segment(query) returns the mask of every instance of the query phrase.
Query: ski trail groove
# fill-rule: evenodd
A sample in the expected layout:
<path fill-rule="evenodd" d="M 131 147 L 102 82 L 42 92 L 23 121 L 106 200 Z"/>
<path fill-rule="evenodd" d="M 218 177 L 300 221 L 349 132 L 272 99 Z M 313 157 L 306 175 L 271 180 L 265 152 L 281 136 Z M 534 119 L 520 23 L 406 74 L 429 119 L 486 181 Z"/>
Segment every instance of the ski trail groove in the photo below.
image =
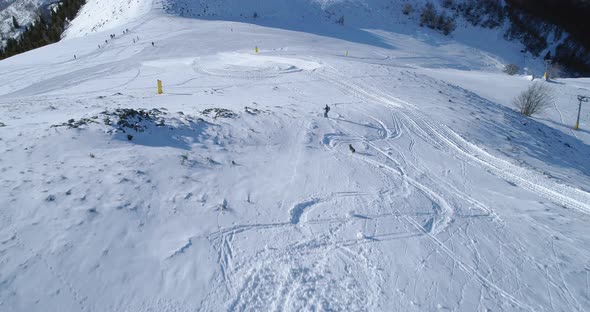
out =
<path fill-rule="evenodd" d="M 393 158 L 385 151 L 376 146 L 374 142 L 368 140 L 359 134 L 353 131 L 351 131 L 357 138 L 377 151 L 390 161 L 394 163 L 396 167 L 395 168 L 371 159 L 365 156 L 360 156 L 360 159 L 374 166 L 388 170 L 400 177 L 404 183 L 408 183 L 417 189 L 431 201 L 441 207 L 443 211 L 435 211 L 435 215 L 439 216 L 429 227 L 428 231 L 435 234 L 444 231 L 453 221 L 453 216 L 455 209 L 439 194 L 430 188 L 407 175 L 398 161 Z"/>
<path fill-rule="evenodd" d="M 300 220 L 306 209 L 307 209 L 316 204 L 320 202 L 320 200 L 318 199 L 311 199 L 311 200 L 299 203 L 293 206 L 290 210 L 290 223 L 295 225 L 299 224 Z"/>
<path fill-rule="evenodd" d="M 420 114 L 416 106 L 373 88 L 374 94 L 365 90 L 372 89 L 360 83 L 348 82 L 337 75 L 325 72 L 319 73 L 315 73 L 345 92 L 365 100 L 369 100 L 387 105 L 399 113 L 403 121 L 420 137 L 427 142 L 436 147 L 451 153 L 455 157 L 485 169 L 492 174 L 522 187 L 564 207 L 574 209 L 586 214 L 590 214 L 590 194 L 579 189 L 547 179 L 535 172 L 518 166 L 490 154 L 466 140 L 445 125 L 436 125 Z"/>
<path fill-rule="evenodd" d="M 489 289 L 493 290 L 520 308 L 532 311 L 536 311 L 532 307 L 520 301 L 504 290 L 491 281 L 477 270 L 463 261 L 441 241 L 433 235 L 424 229 L 425 228 L 412 218 L 406 215 L 402 217 L 418 230 L 423 232 L 430 239 L 466 273 L 480 281 L 480 283 Z M 398 208 L 393 207 L 397 213 L 401 213 Z"/>

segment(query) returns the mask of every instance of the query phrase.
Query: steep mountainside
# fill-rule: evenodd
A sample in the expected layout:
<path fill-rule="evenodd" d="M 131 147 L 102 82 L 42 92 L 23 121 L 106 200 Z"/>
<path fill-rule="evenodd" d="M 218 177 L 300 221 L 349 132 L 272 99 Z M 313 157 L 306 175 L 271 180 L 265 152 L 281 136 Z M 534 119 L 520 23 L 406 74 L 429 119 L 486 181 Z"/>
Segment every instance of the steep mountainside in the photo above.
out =
<path fill-rule="evenodd" d="M 408 27 L 418 25 L 436 30 L 470 43 L 476 38 L 486 37 L 490 46 L 489 36 L 512 40 L 523 45 L 514 48 L 515 52 L 526 51 L 517 59 L 537 59 L 542 62 L 544 58 L 552 59 L 557 63 L 561 64 L 560 69 L 567 70 L 567 74 L 587 74 L 590 67 L 590 54 L 579 34 L 579 30 L 563 22 L 564 18 L 549 18 L 533 10 L 538 7 L 529 4 L 525 6 L 522 1 L 480 0 L 362 0 L 304 0 L 282 1 L 236 0 L 165 0 L 156 2 L 167 12 L 185 17 L 241 21 L 282 28 L 310 31 L 318 27 L 318 22 L 326 24 L 338 24 L 350 28 L 370 28 L 406 32 Z M 67 33 L 67 36 L 77 36 L 118 25 L 129 14 L 135 15 L 137 10 L 145 12 L 145 1 L 119 2 L 91 0 L 81 15 L 86 17 L 80 19 Z M 97 17 L 96 10 L 101 18 L 95 21 L 88 22 L 88 16 Z M 521 67 L 531 66 L 525 62 L 512 60 Z M 566 30 L 574 31 L 574 35 L 570 36 Z M 536 71 L 540 75 L 544 69 L 542 67 Z M 431 3 L 431 11 L 424 9 Z M 562 11 L 563 15 L 568 15 L 570 11 Z M 497 42 L 491 44 L 506 45 Z"/>
<path fill-rule="evenodd" d="M 2 39 L 13 38 L 19 35 L 24 27 L 34 21 L 38 15 L 40 9 L 42 12 L 47 6 L 49 4 L 59 2 L 56 0 L 0 0 L 0 35 Z M 13 16 L 20 27 L 16 28 L 13 22 Z"/>
<path fill-rule="evenodd" d="M 256 23 L 266 23 L 273 21 L 284 26 L 290 24 L 291 28 L 304 29 L 318 21 L 357 27 L 381 28 L 387 30 L 393 30 L 401 24 L 413 24 L 432 28 L 450 35 L 462 30 L 476 28 L 497 29 L 506 40 L 516 40 L 524 45 L 518 51 L 525 51 L 524 57 L 553 60 L 552 73 L 570 75 L 590 74 L 590 42 L 586 33 L 589 26 L 590 3 L 585 0 L 569 0 L 565 1 L 545 0 L 541 1 L 513 0 L 328 0 L 261 1 L 257 0 L 157 0 L 157 4 L 162 6 L 167 12 L 186 17 L 248 21 Z M 81 14 L 77 24 L 66 32 L 66 36 L 74 37 L 116 26 L 131 17 L 148 11 L 152 1 L 107 1 L 90 0 L 85 10 Z M 3 46 L 6 39 L 18 37 L 26 25 L 34 21 L 39 12 L 45 12 L 48 4 L 60 2 L 56 0 L 0 0 L 0 34 Z M 14 18 L 20 27 L 14 27 Z M 528 66 L 525 62 L 519 66 Z M 430 9 L 425 9 L 430 4 Z"/>

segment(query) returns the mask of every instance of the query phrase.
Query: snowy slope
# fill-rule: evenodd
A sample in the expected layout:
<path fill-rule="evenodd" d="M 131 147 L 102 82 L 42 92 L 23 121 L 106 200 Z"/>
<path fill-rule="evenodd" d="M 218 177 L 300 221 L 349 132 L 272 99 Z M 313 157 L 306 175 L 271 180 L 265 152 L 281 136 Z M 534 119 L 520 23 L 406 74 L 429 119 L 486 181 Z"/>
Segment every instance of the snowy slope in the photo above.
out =
<path fill-rule="evenodd" d="M 182 0 L 163 0 L 155 2 L 157 7 L 173 15 L 203 19 L 224 20 L 252 23 L 258 25 L 313 33 L 325 36 L 331 36 L 351 41 L 375 45 L 382 47 L 395 48 L 396 42 L 382 36 L 381 31 L 410 35 L 435 46 L 442 46 L 458 42 L 477 48 L 469 53 L 480 53 L 489 60 L 486 66 L 501 70 L 507 64 L 511 63 L 528 68 L 528 72 L 541 76 L 544 69 L 544 62 L 527 53 L 528 62 L 523 63 L 522 44 L 516 41 L 505 41 L 504 35 L 507 25 L 492 30 L 473 26 L 459 16 L 455 19 L 458 27 L 451 37 L 433 35 L 432 31 L 418 26 L 421 9 L 427 0 L 412 1 L 402 0 L 312 0 L 277 1 L 243 0 L 210 0 L 204 1 Z M 83 8 L 79 18 L 75 20 L 64 35 L 66 39 L 101 31 L 110 31 L 125 23 L 132 24 L 151 7 L 151 1 L 140 1 L 90 0 Z M 402 7 L 409 2 L 415 8 L 409 16 L 402 14 Z M 435 6 L 441 11 L 451 12 L 440 5 L 440 1 L 434 1 Z M 345 25 L 336 25 L 342 17 Z M 462 70 L 471 67 L 459 65 Z"/>
<path fill-rule="evenodd" d="M 260 25 L 332 36 L 340 36 L 339 30 L 346 29 L 346 40 L 355 41 L 392 48 L 396 48 L 395 43 L 383 39 L 378 31 L 392 32 L 415 36 L 435 46 L 445 45 L 454 42 L 459 42 L 477 48 L 473 53 L 489 53 L 488 59 L 492 59 L 490 66 L 501 68 L 510 63 L 528 68 L 529 72 L 542 75 L 544 68 L 543 61 L 538 59 L 527 53 L 528 62 L 523 62 L 523 54 L 519 52 L 525 48 L 517 41 L 508 41 L 503 37 L 509 25 L 508 21 L 498 28 L 490 29 L 474 26 L 448 7 L 444 8 L 441 1 L 416 0 L 412 1 L 404 0 L 305 0 L 283 1 L 237 0 L 211 0 L 205 1 L 175 0 L 173 1 L 163 1 L 163 7 L 169 13 L 185 17 L 192 17 L 202 19 L 227 20 L 252 23 Z M 452 16 L 457 27 L 450 37 L 434 36 L 427 28 L 419 27 L 422 9 L 426 3 L 433 3 L 438 12 Z M 403 7 L 408 4 L 412 5 L 412 12 L 406 16 L 403 12 Z M 344 21 L 340 27 L 330 28 L 341 21 Z M 466 0 L 456 0 L 455 3 L 470 2 Z"/>
<path fill-rule="evenodd" d="M 576 112 L 576 94 L 590 94 L 589 79 L 564 79 L 549 84 L 556 96 L 555 105 L 537 118 L 523 118 L 510 108 L 512 98 L 532 83 L 523 76 L 509 77 L 498 70 L 505 57 L 477 46 L 414 27 L 362 29 L 319 21 L 300 30 L 289 25 L 227 18 L 186 18 L 170 13 L 170 2 L 137 2 L 123 8 L 126 17 L 91 30 L 120 4 L 116 1 L 89 2 L 83 14 L 71 26 L 80 30 L 65 41 L 0 61 L 0 311 L 574 311 L 589 310 L 590 208 L 590 109 L 583 110 L 581 131 L 571 131 Z M 156 79 L 164 82 L 164 94 L 156 96 Z M 324 105 L 330 105 L 329 119 L 322 116 Z"/>
<path fill-rule="evenodd" d="M 125 25 L 140 17 L 149 11 L 152 5 L 151 1 L 139 0 L 127 0 L 123 1 L 113 0 L 87 0 L 86 4 L 82 7 L 77 17 L 69 26 L 64 33 L 64 38 L 73 38 L 83 36 L 93 32 L 109 30 L 121 25 Z"/>

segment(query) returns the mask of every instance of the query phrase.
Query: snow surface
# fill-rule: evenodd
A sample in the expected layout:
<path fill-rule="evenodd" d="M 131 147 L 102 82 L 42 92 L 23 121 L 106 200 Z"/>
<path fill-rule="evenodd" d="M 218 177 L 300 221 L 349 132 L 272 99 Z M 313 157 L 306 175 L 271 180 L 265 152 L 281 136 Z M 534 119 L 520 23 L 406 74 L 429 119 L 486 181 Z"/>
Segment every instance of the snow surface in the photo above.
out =
<path fill-rule="evenodd" d="M 124 25 L 128 25 L 150 11 L 152 5 L 152 1 L 140 0 L 87 0 L 86 4 L 82 7 L 76 18 L 67 28 L 63 35 L 64 38 L 73 38 L 83 36 L 91 33 L 115 28 Z"/>
<path fill-rule="evenodd" d="M 548 83 L 556 96 L 553 106 L 536 118 L 523 118 L 510 107 L 513 98 L 533 82 L 521 76 L 506 76 L 499 68 L 513 52 L 509 43 L 487 49 L 406 25 L 394 31 L 381 28 L 362 29 L 317 21 L 314 30 L 235 21 L 234 17 L 190 18 L 169 14 L 174 6 L 167 2 L 131 1 L 118 21 L 95 28 L 122 2 L 90 1 L 69 31 L 75 33 L 65 41 L 0 61 L 0 311 L 316 311 L 586 311 L 590 309 L 590 165 L 590 107 L 584 106 L 580 131 L 571 130 L 577 111 L 576 94 L 590 94 L 590 79 L 562 79 Z M 130 108 L 147 110 L 143 118 L 117 125 L 118 114 Z M 163 80 L 164 94 L 156 95 L 156 79 Z M 329 118 L 322 117 L 325 104 L 331 107 Z"/>

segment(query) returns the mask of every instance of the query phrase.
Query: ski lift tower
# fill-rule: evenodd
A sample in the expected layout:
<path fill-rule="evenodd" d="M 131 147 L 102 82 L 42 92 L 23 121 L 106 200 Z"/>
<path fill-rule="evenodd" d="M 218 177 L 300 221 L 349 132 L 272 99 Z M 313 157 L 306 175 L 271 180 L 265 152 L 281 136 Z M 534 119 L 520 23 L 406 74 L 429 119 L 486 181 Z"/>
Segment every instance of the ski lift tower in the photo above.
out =
<path fill-rule="evenodd" d="M 577 117 L 577 121 L 574 127 L 574 130 L 578 130 L 579 128 L 579 124 L 581 112 L 581 108 L 582 102 L 588 102 L 590 101 L 590 97 L 581 95 L 578 95 L 579 105 L 578 113 Z"/>
<path fill-rule="evenodd" d="M 523 70 L 525 75 L 529 74 L 528 73 L 528 69 L 526 67 L 526 60 L 527 52 L 529 52 L 525 49 L 523 49 L 519 52 L 521 52 L 523 56 Z"/>

